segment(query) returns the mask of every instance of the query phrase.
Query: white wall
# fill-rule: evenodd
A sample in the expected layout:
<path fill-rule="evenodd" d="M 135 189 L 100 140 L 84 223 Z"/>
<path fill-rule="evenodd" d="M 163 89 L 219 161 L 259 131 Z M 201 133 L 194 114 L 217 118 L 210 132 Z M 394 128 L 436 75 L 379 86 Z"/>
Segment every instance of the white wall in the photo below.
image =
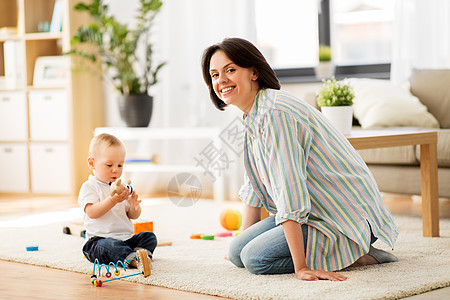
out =
<path fill-rule="evenodd" d="M 226 37 L 236 36 L 252 40 L 255 36 L 254 27 L 248 25 L 253 23 L 253 0 L 228 0 L 224 1 L 214 0 L 168 0 L 164 2 L 153 31 L 155 58 L 157 62 L 166 61 L 167 65 L 160 72 L 159 84 L 149 91 L 154 97 L 154 110 L 150 127 L 218 127 L 224 129 L 237 117 L 241 117 L 241 112 L 234 107 L 227 108 L 225 112 L 217 110 L 210 101 L 208 90 L 203 81 L 201 70 L 201 57 L 204 49 Z M 190 143 L 146 142 L 127 144 L 128 152 L 142 153 L 148 152 L 157 153 L 161 163 L 178 163 L 183 162 L 192 163 L 205 146 L 206 141 L 194 141 Z M 226 191 L 226 199 L 237 199 L 237 194 L 243 179 L 243 156 L 239 157 L 229 149 L 225 148 L 226 153 L 231 161 L 230 166 L 225 173 L 227 186 Z M 156 175 L 137 173 L 130 176 L 139 193 L 150 193 L 154 192 L 163 194 L 167 192 L 167 183 L 174 174 L 160 174 Z M 134 13 L 139 4 L 138 0 L 123 1 L 109 0 L 110 11 L 121 22 L 132 22 Z M 116 93 L 109 85 L 105 83 L 106 105 L 106 118 L 107 126 L 125 126 L 119 116 Z M 287 84 L 282 87 L 302 98 L 316 94 L 318 84 Z M 210 177 L 202 176 L 204 195 L 211 195 L 212 189 Z M 220 10 L 216 9 L 220 3 Z"/>
<path fill-rule="evenodd" d="M 154 96 L 154 109 L 150 127 L 217 127 L 225 129 L 236 117 L 241 117 L 241 112 L 232 106 L 224 112 L 217 110 L 211 103 L 208 90 L 203 81 L 201 70 L 201 57 L 204 49 L 226 37 L 236 36 L 250 39 L 254 34 L 248 24 L 252 22 L 253 14 L 252 4 L 254 0 L 227 0 L 225 4 L 218 0 L 165 0 L 153 30 L 155 58 L 157 62 L 166 61 L 167 65 L 161 70 L 158 84 L 150 90 L 150 94 Z M 196 140 L 189 144 L 183 144 L 181 152 L 179 146 L 169 143 L 149 143 L 137 145 L 140 149 L 131 149 L 131 151 L 145 151 L 148 147 L 153 152 L 157 152 L 160 160 L 169 163 L 174 160 L 184 160 L 191 163 L 202 149 Z M 162 176 L 156 176 L 141 174 L 133 174 L 132 180 L 138 184 L 138 190 L 144 193 L 158 191 L 164 194 L 168 181 L 174 175 Z M 132 22 L 135 11 L 139 4 L 138 0 L 123 1 L 115 0 L 109 0 L 110 11 L 121 22 Z M 235 199 L 243 177 L 242 157 L 233 157 L 234 163 L 225 174 L 229 184 L 226 197 Z M 106 106 L 106 126 L 124 126 L 119 115 L 116 94 L 109 85 L 105 82 Z M 203 182 L 205 191 L 211 192 L 210 182 Z M 230 157 L 235 154 L 230 151 L 226 151 Z M 217 9 L 219 3 L 221 10 Z"/>

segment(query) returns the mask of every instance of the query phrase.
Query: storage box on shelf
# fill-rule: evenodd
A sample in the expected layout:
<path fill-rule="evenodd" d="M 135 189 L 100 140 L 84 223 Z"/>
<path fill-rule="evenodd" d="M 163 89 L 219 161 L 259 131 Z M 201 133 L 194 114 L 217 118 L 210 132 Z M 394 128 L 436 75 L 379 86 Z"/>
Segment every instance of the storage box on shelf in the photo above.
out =
<path fill-rule="evenodd" d="M 69 50 L 73 28 L 89 22 L 89 17 L 74 13 L 73 8 L 78 1 L 74 0 L 0 0 L 0 165 L 8 171 L 0 174 L 0 193 L 33 193 L 76 194 L 79 188 L 90 174 L 86 164 L 86 151 L 94 128 L 103 125 L 103 100 L 101 79 L 88 74 L 73 74 L 70 68 L 71 57 L 64 57 L 70 64 L 67 64 L 63 83 L 52 80 L 53 73 L 48 73 L 48 67 L 43 75 L 50 79 L 46 84 L 40 84 L 35 79 L 36 60 L 41 57 L 52 56 L 62 57 L 64 52 Z M 51 25 L 52 32 L 39 32 L 45 22 Z"/>

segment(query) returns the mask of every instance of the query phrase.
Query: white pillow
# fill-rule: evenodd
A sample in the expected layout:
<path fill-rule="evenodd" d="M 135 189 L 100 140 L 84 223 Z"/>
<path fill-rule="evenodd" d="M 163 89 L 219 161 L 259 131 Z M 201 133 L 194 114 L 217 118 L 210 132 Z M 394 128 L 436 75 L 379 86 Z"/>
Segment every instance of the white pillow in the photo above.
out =
<path fill-rule="evenodd" d="M 436 118 L 432 114 L 428 112 L 426 106 L 421 103 L 418 98 L 412 95 L 407 88 L 392 84 L 389 80 L 353 78 L 349 80 L 354 90 L 355 96 L 353 108 L 355 117 L 359 122 L 363 129 L 367 129 L 381 127 L 407 126 L 433 128 L 439 128 L 439 124 Z"/>

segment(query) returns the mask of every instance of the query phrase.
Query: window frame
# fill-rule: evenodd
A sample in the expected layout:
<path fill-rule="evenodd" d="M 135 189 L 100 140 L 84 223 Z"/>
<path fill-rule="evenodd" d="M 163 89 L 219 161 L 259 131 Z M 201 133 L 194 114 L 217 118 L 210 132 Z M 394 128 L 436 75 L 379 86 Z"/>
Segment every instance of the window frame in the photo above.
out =
<path fill-rule="evenodd" d="M 337 80 L 350 77 L 359 77 L 381 79 L 389 79 L 390 77 L 391 63 L 382 63 L 378 64 L 352 65 L 335 65 L 335 77 Z M 281 83 L 298 83 L 319 82 L 322 80 L 315 76 L 314 68 L 310 67 L 308 68 L 276 68 L 274 70 Z M 320 0 L 320 8 L 318 17 L 319 39 L 319 45 L 331 45 L 330 7 L 330 0 Z"/>

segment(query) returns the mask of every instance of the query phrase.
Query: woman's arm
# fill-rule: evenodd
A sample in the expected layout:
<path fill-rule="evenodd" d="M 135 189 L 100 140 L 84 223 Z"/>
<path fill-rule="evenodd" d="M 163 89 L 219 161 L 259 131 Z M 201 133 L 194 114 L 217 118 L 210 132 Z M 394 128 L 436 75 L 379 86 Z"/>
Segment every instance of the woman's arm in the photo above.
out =
<path fill-rule="evenodd" d="M 347 277 L 333 272 L 329 272 L 321 270 L 310 270 L 306 262 L 306 257 L 304 249 L 303 234 L 300 224 L 292 220 L 289 220 L 282 223 L 283 228 L 293 261 L 295 273 L 297 278 L 301 280 L 307 280 L 309 281 L 323 279 L 327 279 L 333 281 L 342 281 L 347 279 Z"/>
<path fill-rule="evenodd" d="M 261 220 L 261 208 L 259 207 L 253 207 L 246 204 L 244 204 L 243 215 L 243 219 L 242 230 L 244 230 Z"/>

